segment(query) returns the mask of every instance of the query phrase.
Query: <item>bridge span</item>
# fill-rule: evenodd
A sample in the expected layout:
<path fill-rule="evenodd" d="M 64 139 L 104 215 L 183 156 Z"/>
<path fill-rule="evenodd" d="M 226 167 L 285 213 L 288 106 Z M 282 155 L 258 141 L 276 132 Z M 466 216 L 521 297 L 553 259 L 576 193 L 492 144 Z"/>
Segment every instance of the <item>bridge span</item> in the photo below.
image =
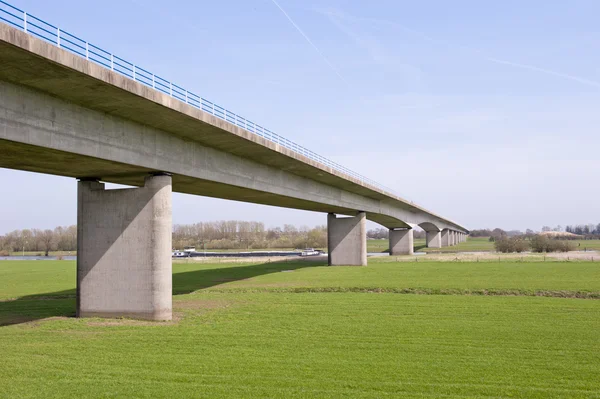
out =
<path fill-rule="evenodd" d="M 0 167 L 78 178 L 77 315 L 82 316 L 125 316 L 160 320 L 171 319 L 171 192 L 177 192 L 327 213 L 329 265 L 366 265 L 366 219 L 372 220 L 390 229 L 390 251 L 392 255 L 413 254 L 413 228 L 419 226 L 427 232 L 427 247 L 451 246 L 465 240 L 468 232 L 465 227 L 399 197 L 383 187 L 241 117 L 201 98 L 169 82 L 157 87 L 160 78 L 132 64 L 126 74 L 113 64 L 125 65 L 125 61 L 109 53 L 110 65 L 90 58 L 90 51 L 104 51 L 86 42 L 75 51 L 64 43 L 75 43 L 75 37 L 36 18 L 38 28 L 43 23 L 57 30 L 54 38 L 31 33 L 32 17 L 13 7 L 11 20 L 0 24 Z M 131 185 L 138 188 L 105 190 L 103 182 Z"/>

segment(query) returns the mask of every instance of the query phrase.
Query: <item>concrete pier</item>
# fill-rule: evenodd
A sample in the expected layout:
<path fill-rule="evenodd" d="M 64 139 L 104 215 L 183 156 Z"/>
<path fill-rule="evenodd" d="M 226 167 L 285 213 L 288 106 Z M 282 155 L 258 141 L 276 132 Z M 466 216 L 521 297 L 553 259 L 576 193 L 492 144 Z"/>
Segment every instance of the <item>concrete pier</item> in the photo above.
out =
<path fill-rule="evenodd" d="M 337 218 L 335 214 L 329 213 L 327 218 L 328 224 L 328 265 L 350 265 L 367 266 L 366 227 L 366 212 L 360 212 L 354 217 Z"/>
<path fill-rule="evenodd" d="M 171 177 L 166 175 L 147 176 L 144 187 L 112 190 L 105 190 L 104 184 L 97 181 L 78 181 L 78 205 L 77 226 L 78 230 L 77 283 L 77 317 L 128 317 L 153 320 L 170 320 L 172 316 L 172 262 L 171 257 L 172 205 Z"/>
<path fill-rule="evenodd" d="M 428 248 L 441 248 L 442 246 L 441 232 L 439 231 L 426 231 L 426 244 Z"/>
<path fill-rule="evenodd" d="M 450 231 L 447 229 L 445 229 L 441 231 L 441 243 L 442 247 L 446 247 L 450 245 Z"/>
<path fill-rule="evenodd" d="M 414 238 L 413 229 L 389 229 L 389 243 L 390 255 L 412 255 L 414 252 Z"/>

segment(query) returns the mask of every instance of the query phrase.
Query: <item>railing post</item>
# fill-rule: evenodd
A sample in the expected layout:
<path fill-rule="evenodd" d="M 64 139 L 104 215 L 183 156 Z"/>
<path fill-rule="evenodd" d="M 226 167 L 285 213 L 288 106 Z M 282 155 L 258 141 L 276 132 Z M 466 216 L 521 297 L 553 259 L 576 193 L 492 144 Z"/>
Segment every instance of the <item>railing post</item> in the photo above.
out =
<path fill-rule="evenodd" d="M 136 74 L 135 65 L 132 64 L 132 69 L 133 79 L 135 82 L 136 76 Z"/>
<path fill-rule="evenodd" d="M 114 70 L 114 58 L 112 53 L 111 55 L 111 70 L 115 71 Z"/>
<path fill-rule="evenodd" d="M 212 114 L 215 115 L 215 110 L 214 103 L 212 103 Z"/>
<path fill-rule="evenodd" d="M 86 52 L 86 59 L 90 60 L 89 59 L 89 46 L 88 42 L 85 42 Z"/>
<path fill-rule="evenodd" d="M 170 96 L 171 96 L 173 95 L 172 82 L 169 82 L 170 92 Z"/>
<path fill-rule="evenodd" d="M 156 75 L 152 74 L 152 87 L 155 88 L 155 76 Z"/>
<path fill-rule="evenodd" d="M 57 28 L 57 45 L 60 49 L 60 28 Z"/>
<path fill-rule="evenodd" d="M 24 12 L 24 19 L 23 17 L 24 23 L 24 32 L 28 33 L 27 32 L 27 14 L 28 13 Z"/>
<path fill-rule="evenodd" d="M 187 105 L 188 102 L 188 92 L 189 91 L 185 90 L 185 101 Z"/>

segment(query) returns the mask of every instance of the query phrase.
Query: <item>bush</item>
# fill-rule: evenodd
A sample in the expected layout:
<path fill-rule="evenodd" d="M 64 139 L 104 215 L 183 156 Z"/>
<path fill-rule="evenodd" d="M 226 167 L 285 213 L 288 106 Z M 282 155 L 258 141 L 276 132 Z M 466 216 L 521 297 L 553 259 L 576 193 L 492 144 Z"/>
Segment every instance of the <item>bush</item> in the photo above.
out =
<path fill-rule="evenodd" d="M 497 252 L 508 253 L 516 252 L 519 253 L 526 251 L 529 247 L 529 243 L 524 239 L 520 237 L 513 237 L 509 238 L 505 237 L 497 237 L 494 243 Z"/>
<path fill-rule="evenodd" d="M 531 247 L 533 252 L 567 252 L 575 250 L 576 244 L 570 241 L 564 240 L 553 239 L 547 236 L 541 235 L 537 235 L 531 238 Z"/>
<path fill-rule="evenodd" d="M 8 250 L 0 250 L 0 256 L 10 256 L 10 254 Z"/>

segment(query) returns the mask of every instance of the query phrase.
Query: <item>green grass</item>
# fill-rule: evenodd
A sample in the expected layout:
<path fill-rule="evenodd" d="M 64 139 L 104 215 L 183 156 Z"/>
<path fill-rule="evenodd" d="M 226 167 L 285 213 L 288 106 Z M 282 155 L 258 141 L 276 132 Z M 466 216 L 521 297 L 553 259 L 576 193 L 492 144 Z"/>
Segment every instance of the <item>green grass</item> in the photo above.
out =
<path fill-rule="evenodd" d="M 414 250 L 417 252 L 438 253 L 459 252 L 478 252 L 495 251 L 494 243 L 489 241 L 489 237 L 468 237 L 466 241 L 453 246 L 440 248 L 427 248 L 426 246 L 425 239 L 414 239 Z M 380 252 L 389 252 L 389 244 L 388 240 L 371 240 L 367 240 L 367 251 L 371 253 Z M 576 250 L 591 250 L 600 251 L 600 240 L 575 240 Z"/>
<path fill-rule="evenodd" d="M 430 253 L 449 252 L 471 252 L 494 251 L 494 246 L 493 242 L 489 242 L 489 238 L 480 238 L 482 237 L 474 238 L 468 237 L 466 241 L 450 247 L 436 248 L 427 248 L 426 245 L 425 239 L 414 239 L 414 248 L 415 252 L 426 252 Z M 387 239 L 381 240 L 369 239 L 367 242 L 367 251 L 371 253 L 384 252 L 389 252 L 389 243 Z"/>
<path fill-rule="evenodd" d="M 375 288 L 396 290 L 415 288 L 467 293 L 479 289 L 511 290 L 518 295 L 539 290 L 600 292 L 600 262 L 509 263 L 393 262 L 385 259 L 371 260 L 369 267 L 326 267 L 314 262 L 251 264 L 178 263 L 174 265 L 174 305 L 177 321 L 164 323 L 72 318 L 74 311 L 75 262 L 68 261 L 2 261 L 0 267 L 0 320 L 0 397 L 117 397 L 296 398 L 475 397 L 600 398 L 600 300 L 519 296 L 445 295 L 405 295 L 389 292 L 372 292 Z"/>

